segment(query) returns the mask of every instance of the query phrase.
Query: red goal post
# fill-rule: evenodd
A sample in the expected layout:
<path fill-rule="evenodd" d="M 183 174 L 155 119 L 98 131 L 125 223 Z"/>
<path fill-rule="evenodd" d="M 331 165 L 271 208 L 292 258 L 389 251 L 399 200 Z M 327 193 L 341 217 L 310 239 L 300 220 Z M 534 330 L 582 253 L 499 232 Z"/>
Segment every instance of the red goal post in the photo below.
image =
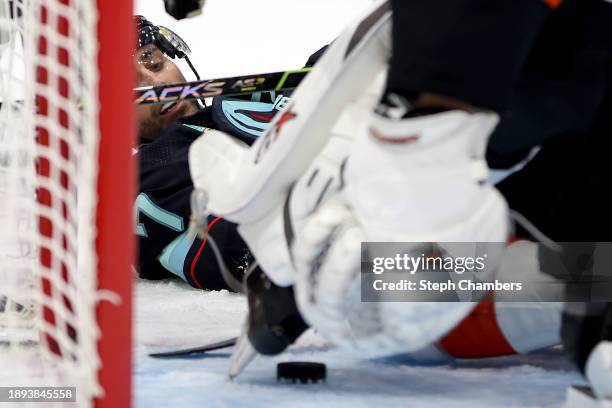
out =
<path fill-rule="evenodd" d="M 135 167 L 132 155 L 135 133 L 133 96 L 135 31 L 131 0 L 0 0 L 0 226 L 0 365 L 13 368 L 0 373 L 0 386 L 57 386 L 76 387 L 77 406 L 124 407 L 131 405 L 132 350 L 131 319 L 134 246 L 132 208 L 135 190 Z"/>
<path fill-rule="evenodd" d="M 96 407 L 118 407 L 129 406 L 131 402 L 132 372 L 132 331 L 131 327 L 132 305 L 132 284 L 133 278 L 131 266 L 135 253 L 132 206 L 135 195 L 135 165 L 131 155 L 135 140 L 133 92 L 135 81 L 132 53 L 136 43 L 132 0 L 97 0 L 99 13 L 98 30 L 99 48 L 98 53 L 100 114 L 99 119 L 101 138 L 99 156 L 100 168 L 98 186 L 99 201 L 96 221 L 98 232 L 96 244 L 98 253 L 99 288 L 119 294 L 123 300 L 118 306 L 102 301 L 98 306 L 97 313 L 101 336 L 98 349 L 102 363 L 99 376 L 101 387 L 106 390 L 105 396 L 96 399 Z"/>

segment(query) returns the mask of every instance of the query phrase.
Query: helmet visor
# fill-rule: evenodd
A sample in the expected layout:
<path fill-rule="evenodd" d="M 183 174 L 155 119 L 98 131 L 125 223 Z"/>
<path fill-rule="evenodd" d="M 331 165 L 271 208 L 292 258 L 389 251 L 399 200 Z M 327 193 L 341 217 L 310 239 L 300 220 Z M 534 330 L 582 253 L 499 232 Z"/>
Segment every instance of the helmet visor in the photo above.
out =
<path fill-rule="evenodd" d="M 183 58 L 191 53 L 191 51 L 184 40 L 177 34 L 168 28 L 166 27 L 154 25 L 143 17 L 141 16 L 137 16 L 138 31 L 137 46 L 137 50 L 147 45 L 152 44 L 158 48 L 166 55 L 170 58 Z"/>

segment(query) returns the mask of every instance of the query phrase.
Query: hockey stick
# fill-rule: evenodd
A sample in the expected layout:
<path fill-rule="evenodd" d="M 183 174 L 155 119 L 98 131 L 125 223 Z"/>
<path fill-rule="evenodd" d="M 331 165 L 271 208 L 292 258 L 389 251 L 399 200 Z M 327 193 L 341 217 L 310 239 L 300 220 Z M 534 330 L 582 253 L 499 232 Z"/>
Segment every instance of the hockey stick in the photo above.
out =
<path fill-rule="evenodd" d="M 226 96 L 232 96 L 263 91 L 278 91 L 295 89 L 312 68 L 308 67 L 302 69 L 224 78 L 165 84 L 135 88 L 135 104 L 154 104 L 165 103 L 189 99 L 212 97 L 221 95 Z"/>
<path fill-rule="evenodd" d="M 226 340 L 221 341 L 213 343 L 203 346 L 186 349 L 169 351 L 167 352 L 155 353 L 149 354 L 150 357 L 157 358 L 166 358 L 197 357 L 211 351 L 217 350 L 234 346 L 237 341 L 237 337 L 233 337 Z"/>

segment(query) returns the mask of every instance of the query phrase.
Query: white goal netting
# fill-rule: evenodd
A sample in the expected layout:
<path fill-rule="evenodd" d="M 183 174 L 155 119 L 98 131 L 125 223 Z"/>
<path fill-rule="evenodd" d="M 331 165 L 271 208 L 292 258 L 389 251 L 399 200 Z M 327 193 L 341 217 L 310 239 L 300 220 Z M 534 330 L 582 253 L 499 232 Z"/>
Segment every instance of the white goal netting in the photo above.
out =
<path fill-rule="evenodd" d="M 96 218 L 99 135 L 97 6 L 95 0 L 0 0 L 0 366 L 5 373 L 0 375 L 0 386 L 76 386 L 78 404 L 86 406 L 103 393 L 98 377 L 101 361 L 98 351 L 99 331 L 96 314 L 96 303 L 103 294 L 98 288 L 96 241 Z"/>

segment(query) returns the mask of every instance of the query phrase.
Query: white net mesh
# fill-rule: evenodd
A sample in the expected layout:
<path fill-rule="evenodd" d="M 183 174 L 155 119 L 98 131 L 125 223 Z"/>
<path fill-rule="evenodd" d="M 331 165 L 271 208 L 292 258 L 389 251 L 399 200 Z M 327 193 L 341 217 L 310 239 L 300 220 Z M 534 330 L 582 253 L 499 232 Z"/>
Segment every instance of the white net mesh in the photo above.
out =
<path fill-rule="evenodd" d="M 96 0 L 0 0 L 0 309 L 0 372 L 0 386 L 64 385 L 77 387 L 77 402 L 88 406 L 92 396 L 101 392 L 96 375 L 100 364 L 96 344 L 98 333 L 95 312 L 97 293 L 95 238 L 95 219 L 98 135 Z"/>

